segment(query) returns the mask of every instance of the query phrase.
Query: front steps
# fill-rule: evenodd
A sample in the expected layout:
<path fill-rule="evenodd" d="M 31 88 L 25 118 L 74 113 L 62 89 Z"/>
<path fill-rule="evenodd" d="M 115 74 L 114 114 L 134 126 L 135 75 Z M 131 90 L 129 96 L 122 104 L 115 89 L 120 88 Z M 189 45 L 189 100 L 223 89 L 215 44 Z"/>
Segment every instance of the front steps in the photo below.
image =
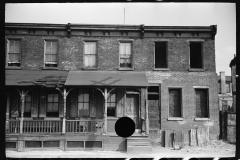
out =
<path fill-rule="evenodd" d="M 152 148 L 150 139 L 147 137 L 131 137 L 127 138 L 127 153 L 141 153 L 145 154 L 148 153 L 152 153 Z"/>

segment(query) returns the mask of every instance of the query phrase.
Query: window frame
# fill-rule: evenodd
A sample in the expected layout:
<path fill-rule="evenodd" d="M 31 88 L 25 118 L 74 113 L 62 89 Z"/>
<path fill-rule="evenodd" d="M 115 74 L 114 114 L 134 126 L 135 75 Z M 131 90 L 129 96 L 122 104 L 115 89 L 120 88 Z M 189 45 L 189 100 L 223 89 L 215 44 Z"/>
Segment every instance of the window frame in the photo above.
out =
<path fill-rule="evenodd" d="M 7 45 L 6 49 L 7 48 L 6 64 L 7 67 L 21 67 L 22 63 L 21 64 L 22 60 L 22 56 L 21 58 L 22 54 L 22 38 L 18 37 L 8 37 L 10 38 L 6 38 Z M 19 62 L 10 62 L 9 56 L 10 50 L 10 41 L 19 41 Z M 8 64 L 10 63 L 17 64 L 17 63 L 20 64 L 16 66 L 12 66 Z"/>
<path fill-rule="evenodd" d="M 98 40 L 84 40 L 83 43 L 84 41 L 83 48 L 83 68 L 97 68 L 98 64 Z M 86 53 L 85 55 L 86 49 L 86 44 L 89 43 L 95 43 L 96 45 L 95 61 L 95 65 L 93 66 L 86 66 L 85 63 L 85 57 Z"/>
<path fill-rule="evenodd" d="M 44 67 L 49 68 L 58 68 L 59 64 L 59 40 L 57 39 L 46 39 L 48 38 L 44 39 Z M 46 49 L 47 45 L 47 42 L 57 42 L 56 47 L 56 62 L 46 62 L 46 53 L 47 47 Z M 55 66 L 47 66 L 47 64 L 53 65 L 57 65 Z"/>
<path fill-rule="evenodd" d="M 46 93 L 46 118 L 59 118 L 59 107 L 60 109 L 59 102 L 59 94 L 57 90 L 56 91 L 54 90 L 48 90 Z M 49 100 L 48 101 L 49 94 L 53 94 L 53 101 L 49 103 L 53 104 L 56 103 L 57 103 L 58 109 L 57 111 L 53 112 L 48 112 L 48 108 Z M 58 99 L 58 101 L 56 102 L 54 102 L 54 95 L 57 95 Z M 58 115 L 56 116 L 48 116 L 49 113 L 54 113 Z"/>
<path fill-rule="evenodd" d="M 119 40 L 119 67 L 120 71 L 121 69 L 125 70 L 124 69 L 128 70 L 129 69 L 133 69 L 134 68 L 133 65 L 133 58 L 134 60 L 133 51 L 133 40 L 129 39 L 130 40 Z M 131 53 L 130 52 L 130 57 L 131 63 L 130 61 L 131 67 L 122 67 L 120 66 L 121 56 L 120 48 L 122 43 L 129 43 L 131 47 L 130 49 Z"/>
<path fill-rule="evenodd" d="M 77 107 L 78 115 L 77 113 L 78 116 L 76 117 L 81 118 L 90 118 L 90 92 L 91 90 L 87 88 L 79 88 L 77 94 L 78 92 L 77 97 Z M 83 115 L 81 116 L 80 117 L 79 103 L 83 103 L 83 111 Z M 84 113 L 84 108 L 85 104 L 84 106 L 85 103 L 88 103 L 88 115 L 86 115 L 88 116 L 84 115 L 85 111 Z M 87 91 L 88 95 L 88 102 L 85 102 L 84 97 L 85 92 L 83 91 L 87 90 L 88 92 Z M 79 99 L 80 91 L 82 91 L 83 97 L 83 102 L 79 102 Z"/>
<path fill-rule="evenodd" d="M 111 103 L 115 104 L 115 116 L 108 116 L 107 114 L 107 118 L 116 118 L 117 116 L 117 95 L 116 90 L 112 90 L 110 93 L 108 98 L 107 99 L 107 109 L 110 108 L 114 108 L 112 107 L 108 107 L 108 104 L 113 104 Z M 112 102 L 111 99 L 111 95 L 114 94 L 115 94 L 115 102 Z M 110 98 L 110 103 L 109 101 Z"/>
<path fill-rule="evenodd" d="M 180 87 L 175 86 L 177 87 L 168 87 L 168 120 L 183 120 L 183 98 L 182 94 L 183 90 L 182 92 L 182 87 L 178 86 Z M 181 116 L 179 117 L 171 117 L 169 113 L 170 111 L 170 90 L 179 90 L 180 95 L 179 99 L 180 97 L 180 106 L 181 104 L 180 108 L 181 112 Z"/>
<path fill-rule="evenodd" d="M 203 53 L 204 49 L 203 51 L 204 47 L 204 44 L 205 40 L 201 39 L 190 39 L 192 40 L 188 40 L 189 50 L 189 71 L 203 71 L 204 69 L 204 55 Z M 201 68 L 192 68 L 191 65 L 191 43 L 200 43 L 201 45 L 201 61 L 202 59 L 201 64 Z"/>
<path fill-rule="evenodd" d="M 205 86 L 199 86 L 195 87 L 194 85 L 193 89 L 194 87 L 194 104 L 195 108 L 194 106 L 195 110 L 195 121 L 208 120 L 209 120 L 210 116 L 210 112 L 209 101 L 210 97 L 209 99 L 209 87 Z M 207 94 L 207 98 L 206 96 L 207 102 L 207 117 L 197 117 L 197 111 L 196 96 L 196 90 L 206 90 Z"/>
<path fill-rule="evenodd" d="M 169 44 L 169 40 L 164 40 L 166 39 L 162 40 L 154 41 L 154 46 L 153 44 L 154 48 L 153 46 L 154 52 L 154 59 L 153 64 L 154 62 L 153 66 L 154 64 L 154 70 L 169 70 L 169 65 L 168 61 L 169 53 L 167 52 L 169 52 L 168 48 Z M 165 42 L 166 44 L 166 67 L 164 68 L 156 68 L 156 62 L 155 64 L 156 58 L 156 43 L 158 42 Z"/>

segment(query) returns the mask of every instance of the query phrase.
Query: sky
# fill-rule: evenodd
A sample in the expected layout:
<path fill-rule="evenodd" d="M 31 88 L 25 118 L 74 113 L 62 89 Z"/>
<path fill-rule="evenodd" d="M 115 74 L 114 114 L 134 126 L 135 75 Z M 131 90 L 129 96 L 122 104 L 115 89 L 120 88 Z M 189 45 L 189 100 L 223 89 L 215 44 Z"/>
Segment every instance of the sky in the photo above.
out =
<path fill-rule="evenodd" d="M 224 71 L 226 75 L 231 76 L 231 70 L 229 66 L 230 61 L 231 61 L 236 53 L 236 9 L 235 3 L 32 3 L 16 4 L 7 3 L 5 6 L 5 22 L 22 23 L 40 23 L 63 24 L 71 23 L 86 24 L 123 24 L 138 25 L 143 24 L 146 26 L 204 26 L 217 25 L 217 33 L 215 37 L 216 70 L 217 73 Z"/>

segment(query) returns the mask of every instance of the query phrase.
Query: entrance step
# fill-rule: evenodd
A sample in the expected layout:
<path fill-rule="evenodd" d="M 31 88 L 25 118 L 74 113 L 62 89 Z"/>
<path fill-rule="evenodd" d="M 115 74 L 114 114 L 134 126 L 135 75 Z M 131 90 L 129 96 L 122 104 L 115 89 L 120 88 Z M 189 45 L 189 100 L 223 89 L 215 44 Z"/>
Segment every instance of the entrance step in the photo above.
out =
<path fill-rule="evenodd" d="M 150 139 L 147 137 L 130 137 L 128 138 L 127 139 L 127 153 L 152 153 L 152 148 Z"/>

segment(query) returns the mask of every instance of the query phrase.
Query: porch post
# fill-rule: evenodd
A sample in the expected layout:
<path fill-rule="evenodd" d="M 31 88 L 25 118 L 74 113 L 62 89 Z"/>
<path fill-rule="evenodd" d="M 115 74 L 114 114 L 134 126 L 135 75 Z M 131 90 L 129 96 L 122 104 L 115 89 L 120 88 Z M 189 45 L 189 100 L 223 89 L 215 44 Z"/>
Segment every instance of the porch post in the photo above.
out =
<path fill-rule="evenodd" d="M 62 134 L 65 134 L 66 132 L 65 128 L 66 124 L 65 126 L 66 122 L 66 103 L 67 93 L 65 87 L 63 93 L 64 104 L 63 117 L 62 131 Z"/>
<path fill-rule="evenodd" d="M 21 112 L 20 127 L 20 134 L 24 133 L 23 132 L 23 126 L 24 112 L 25 99 L 26 93 L 24 93 L 23 89 L 21 95 L 20 93 L 21 99 Z"/>
<path fill-rule="evenodd" d="M 10 94 L 7 94 L 7 99 L 6 112 L 6 133 L 9 133 L 9 117 L 10 103 Z"/>
<path fill-rule="evenodd" d="M 148 97 L 147 88 L 146 86 L 145 94 L 146 104 L 145 102 L 146 106 L 146 124 L 145 122 L 146 128 L 146 134 L 149 134 L 149 125 L 148 112 Z"/>
<path fill-rule="evenodd" d="M 105 106 L 104 110 L 105 108 L 104 113 L 104 132 L 106 135 L 107 131 L 107 99 L 108 97 L 107 88 L 105 88 L 104 91 L 105 105 Z"/>

